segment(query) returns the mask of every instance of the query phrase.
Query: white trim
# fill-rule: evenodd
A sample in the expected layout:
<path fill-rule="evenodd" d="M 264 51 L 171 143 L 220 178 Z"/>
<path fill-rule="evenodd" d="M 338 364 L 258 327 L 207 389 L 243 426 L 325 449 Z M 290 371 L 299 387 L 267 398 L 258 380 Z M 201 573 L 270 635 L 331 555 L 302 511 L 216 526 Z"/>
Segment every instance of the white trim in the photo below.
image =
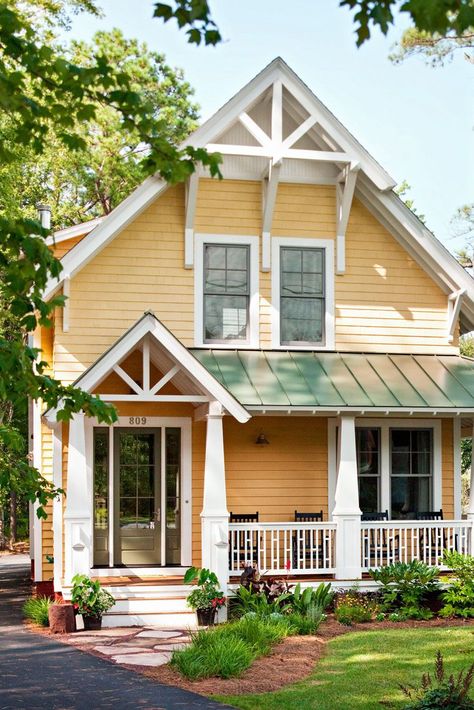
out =
<path fill-rule="evenodd" d="M 62 590 L 63 552 L 63 500 L 61 495 L 54 499 L 53 504 L 53 546 L 54 568 L 54 591 L 58 592 Z M 62 488 L 63 484 L 62 457 L 62 423 L 55 423 L 52 434 L 53 438 L 53 485 L 57 488 Z"/>
<path fill-rule="evenodd" d="M 257 414 L 269 412 L 273 414 L 294 415 L 306 415 L 311 414 L 316 416 L 348 414 L 352 413 L 361 416 L 368 413 L 373 415 L 382 414 L 388 418 L 392 415 L 407 414 L 415 418 L 419 415 L 448 416 L 465 414 L 472 415 L 473 408 L 436 407 L 377 407 L 371 406 L 367 407 L 339 406 L 300 406 L 276 405 L 266 404 L 264 405 L 247 405 L 246 409 Z M 311 348 L 312 352 L 316 348 Z M 282 348 L 286 350 L 291 348 Z M 298 351 L 303 348 L 297 348 Z"/>
<path fill-rule="evenodd" d="M 335 494 L 337 478 L 337 453 L 336 438 L 337 420 L 334 418 L 328 418 L 328 439 L 327 443 L 328 449 L 328 486 L 327 490 L 328 498 L 328 519 L 332 521 L 332 513 L 334 509 L 335 501 Z"/>
<path fill-rule="evenodd" d="M 322 351 L 335 349 L 335 306 L 334 283 L 334 240 L 330 239 L 286 237 L 272 237 L 272 244 L 272 309 L 272 348 L 282 350 L 317 350 Z M 280 340 L 280 248 L 287 247 L 298 247 L 321 248 L 325 250 L 325 339 L 324 344 L 313 344 L 281 345 Z"/>
<path fill-rule="evenodd" d="M 206 401 L 210 398 L 219 400 L 224 408 L 241 423 L 247 422 L 251 415 L 247 411 L 186 348 L 152 313 L 146 313 L 141 319 L 100 358 L 76 380 L 74 384 L 89 392 L 93 391 L 112 369 L 115 364 L 123 360 L 135 347 L 148 334 L 156 340 L 168 353 L 173 361 L 182 367 L 206 394 L 191 396 L 192 401 Z M 149 401 L 191 401 L 187 395 L 156 395 Z M 139 401 L 141 395 L 109 395 L 109 401 L 128 401 L 129 397 L 133 397 L 133 401 Z M 56 421 L 56 414 L 61 405 L 56 408 L 48 410 L 44 416 L 50 422 Z"/>
<path fill-rule="evenodd" d="M 380 482 L 381 490 L 380 511 L 391 510 L 390 493 L 390 460 L 389 429 L 394 428 L 403 428 L 408 429 L 425 428 L 433 430 L 433 463 L 432 486 L 432 510 L 438 510 L 442 508 L 442 460 L 441 423 L 440 419 L 403 419 L 389 418 L 385 419 L 373 418 L 357 418 L 355 424 L 356 428 L 365 428 L 369 427 L 381 429 L 381 463 Z M 337 471 L 335 461 L 335 452 L 331 453 L 330 449 L 328 449 L 328 500 L 329 510 L 334 509 L 334 494 L 337 477 Z M 332 443 L 335 449 L 337 419 L 328 419 L 328 447 Z M 460 518 L 455 511 L 455 518 Z"/>
<path fill-rule="evenodd" d="M 179 365 L 175 365 L 165 374 L 156 383 L 150 390 L 149 393 L 150 395 L 154 395 L 164 387 L 181 369 Z"/>
<path fill-rule="evenodd" d="M 33 436 L 32 449 L 32 466 L 42 474 L 42 427 L 41 412 L 42 406 L 40 400 L 34 400 L 32 403 L 32 432 Z M 42 526 L 42 519 L 38 518 L 37 513 L 39 506 L 37 499 L 33 505 L 34 512 L 33 517 L 34 523 L 33 527 L 34 545 L 34 581 L 43 581 L 42 569 L 43 565 Z M 38 329 L 31 337 L 31 346 L 41 351 L 41 331 Z M 41 359 L 41 354 L 40 352 L 37 359 Z"/>
<path fill-rule="evenodd" d="M 184 261 L 184 269 L 193 268 L 194 246 L 194 224 L 199 182 L 199 175 L 195 171 L 189 178 L 186 183 L 185 192 L 185 221 L 184 242 L 185 246 L 184 251 L 185 256 Z"/>
<path fill-rule="evenodd" d="M 48 246 L 57 244 L 69 240 L 78 236 L 84 236 L 88 234 L 106 218 L 104 217 L 99 217 L 94 219 L 58 230 L 52 235 L 47 237 L 45 241 Z"/>
<path fill-rule="evenodd" d="M 466 289 L 459 289 L 451 294 L 448 298 L 447 321 L 447 328 L 448 342 L 452 342 L 454 339 L 454 333 L 458 320 L 461 309 L 463 299 L 466 293 Z"/>
<path fill-rule="evenodd" d="M 454 478 L 453 483 L 454 509 L 454 518 L 460 520 L 462 516 L 462 510 L 461 499 L 462 495 L 461 476 L 461 421 L 460 416 L 452 419 L 453 429 L 453 474 Z"/>
<path fill-rule="evenodd" d="M 259 348 L 259 236 L 253 235 L 211 234 L 195 233 L 195 240 L 194 300 L 194 321 L 195 347 L 226 349 L 247 348 Z M 249 307 L 249 339 L 245 341 L 231 341 L 224 343 L 205 343 L 203 336 L 204 325 L 203 320 L 203 294 L 204 266 L 203 262 L 204 248 L 205 244 L 245 245 L 250 247 L 250 284 Z"/>
<path fill-rule="evenodd" d="M 70 291 L 70 277 L 67 273 L 63 278 L 63 295 L 66 299 L 62 311 L 62 329 L 63 333 L 69 332 L 70 326 L 70 298 L 71 300 Z"/>
<path fill-rule="evenodd" d="M 265 178 L 262 183 L 263 201 L 262 230 L 262 271 L 269 271 L 271 267 L 271 231 L 281 169 L 282 161 L 277 164 L 272 161 L 270 162 L 268 178 Z"/>
<path fill-rule="evenodd" d="M 164 432 L 166 428 L 181 428 L 181 499 L 180 503 L 181 515 L 181 565 L 186 568 L 192 564 L 192 420 L 188 417 L 159 417 L 142 415 L 146 417 L 146 424 L 140 422 L 141 414 L 135 414 L 131 416 L 120 416 L 114 424 L 108 427 L 109 433 L 109 565 L 114 568 L 114 512 L 113 508 L 114 490 L 114 428 L 160 428 Z M 93 486 L 93 429 L 105 427 L 95 419 L 87 419 L 86 424 L 86 439 L 87 471 L 91 494 L 91 517 L 93 521 L 93 507 L 94 503 Z M 93 559 L 93 534 L 91 540 L 91 574 L 95 574 L 96 570 L 92 569 Z M 162 566 L 158 565 L 155 567 L 160 574 L 164 574 Z M 147 575 L 152 573 L 151 568 L 147 568 Z M 162 525 L 166 517 L 162 515 Z"/>

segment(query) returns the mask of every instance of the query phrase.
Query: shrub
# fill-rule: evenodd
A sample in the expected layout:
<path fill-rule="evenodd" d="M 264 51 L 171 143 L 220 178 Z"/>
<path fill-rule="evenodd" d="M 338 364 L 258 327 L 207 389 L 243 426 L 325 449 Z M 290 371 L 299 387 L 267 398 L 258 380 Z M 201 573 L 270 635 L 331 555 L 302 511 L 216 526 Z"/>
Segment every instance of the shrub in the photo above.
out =
<path fill-rule="evenodd" d="M 301 589 L 301 585 L 299 582 L 295 587 L 294 591 L 289 599 L 291 605 L 292 611 L 305 615 L 309 610 L 320 609 L 322 613 L 330 606 L 333 600 L 334 596 L 330 583 L 326 584 L 321 584 L 316 588 L 311 588 Z"/>
<path fill-rule="evenodd" d="M 429 673 L 423 674 L 420 687 L 399 685 L 403 692 L 410 702 L 404 706 L 404 710 L 435 710 L 439 708 L 450 710 L 474 709 L 474 702 L 468 697 L 474 674 L 474 664 L 471 665 L 467 671 L 460 671 L 456 678 L 452 675 L 446 678 L 443 659 L 440 650 L 436 654 L 434 683 Z"/>
<path fill-rule="evenodd" d="M 186 572 L 184 576 L 184 584 L 196 583 L 196 588 L 187 596 L 187 605 L 196 610 L 218 609 L 226 604 L 226 600 L 220 587 L 216 574 L 205 568 L 200 568 L 190 567 Z"/>
<path fill-rule="evenodd" d="M 444 605 L 440 612 L 441 616 L 448 617 L 459 616 L 465 618 L 474 617 L 474 558 L 469 556 L 465 556 L 455 551 L 449 552 L 445 551 L 443 561 L 454 573 L 450 580 L 450 585 L 441 595 Z"/>
<path fill-rule="evenodd" d="M 253 587 L 248 588 L 241 584 L 235 594 L 233 601 L 234 608 L 238 617 L 249 612 L 254 612 L 259 616 L 268 616 L 272 614 L 287 611 L 290 607 L 288 600 L 291 595 L 287 592 L 275 597 L 266 594 L 264 590 L 260 591 L 256 591 Z"/>
<path fill-rule="evenodd" d="M 370 609 L 359 606 L 352 606 L 345 604 L 339 604 L 335 611 L 335 617 L 338 622 L 344 625 L 350 626 L 355 623 L 364 623 L 372 621 L 373 614 Z"/>
<path fill-rule="evenodd" d="M 369 570 L 370 576 L 381 585 L 382 610 L 387 612 L 400 611 L 406 618 L 419 619 L 428 619 L 433 616 L 432 612 L 423 605 L 429 593 L 439 590 L 438 578 L 439 570 L 416 560 L 409 563 L 398 562 L 376 570 Z"/>
<path fill-rule="evenodd" d="M 292 633 L 295 633 L 299 635 L 310 635 L 315 634 L 322 622 L 326 617 L 319 607 L 308 608 L 306 615 L 298 612 L 292 612 L 286 617 L 292 629 Z"/>
<path fill-rule="evenodd" d="M 27 599 L 23 606 L 23 612 L 25 617 L 42 626 L 49 627 L 48 611 L 53 602 L 50 598 L 43 596 L 39 597 L 34 597 Z"/>
<path fill-rule="evenodd" d="M 348 590 L 338 592 L 336 601 L 335 616 L 338 621 L 345 625 L 351 625 L 354 623 L 362 623 L 369 622 L 379 611 L 377 602 L 373 595 L 367 593 L 363 593 L 355 586 Z"/>
<path fill-rule="evenodd" d="M 194 680 L 213 677 L 229 678 L 239 676 L 250 666 L 256 656 L 249 645 L 244 641 L 236 636 L 224 633 L 218 628 L 217 629 L 200 631 L 193 635 L 192 642 L 187 648 L 173 652 L 171 662 L 187 679 Z"/>

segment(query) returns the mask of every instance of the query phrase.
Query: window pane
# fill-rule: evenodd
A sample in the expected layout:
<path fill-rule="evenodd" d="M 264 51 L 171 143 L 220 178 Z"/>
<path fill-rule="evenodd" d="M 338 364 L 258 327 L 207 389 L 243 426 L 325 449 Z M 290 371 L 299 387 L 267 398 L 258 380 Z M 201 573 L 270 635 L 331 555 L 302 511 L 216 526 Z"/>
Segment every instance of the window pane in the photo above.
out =
<path fill-rule="evenodd" d="M 281 298 L 281 339 L 282 343 L 289 342 L 320 342 L 322 339 L 322 317 L 323 303 L 322 299 L 296 298 Z"/>
<path fill-rule="evenodd" d="M 224 293 L 226 285 L 226 272 L 224 269 L 220 270 L 214 269 L 208 269 L 205 274 L 205 283 L 204 287 L 206 293 Z"/>
<path fill-rule="evenodd" d="M 137 519 L 137 523 L 136 527 L 144 529 L 145 528 L 154 528 L 154 500 L 149 498 L 140 498 L 137 502 L 138 514 Z"/>
<path fill-rule="evenodd" d="M 323 295 L 323 279 L 322 274 L 318 274 L 304 273 L 303 276 L 302 292 L 305 294 L 314 295 Z"/>
<path fill-rule="evenodd" d="M 137 463 L 142 464 L 153 465 L 154 461 L 154 434 L 141 434 L 137 436 L 137 452 L 138 450 Z"/>
<path fill-rule="evenodd" d="M 135 433 L 120 433 L 120 460 L 122 464 L 129 465 L 136 465 L 137 459 L 137 441 Z"/>
<path fill-rule="evenodd" d="M 391 430 L 392 450 L 394 451 L 405 452 L 409 452 L 410 448 L 411 438 L 411 433 L 409 429 L 405 430 Z"/>
<path fill-rule="evenodd" d="M 136 495 L 136 479 L 137 473 L 136 466 L 120 466 L 120 496 L 125 497 L 132 497 Z"/>
<path fill-rule="evenodd" d="M 245 296 L 219 296 L 205 296 L 204 303 L 205 340 L 231 340 L 238 339 L 245 340 L 247 336 L 248 304 L 248 298 Z"/>
<path fill-rule="evenodd" d="M 136 527 L 136 498 L 120 498 L 120 527 L 125 528 L 131 528 Z"/>
<path fill-rule="evenodd" d="M 94 513 L 94 565 L 108 565 L 109 561 L 108 547 L 109 519 L 108 499 L 109 495 L 109 433 L 108 429 L 100 429 L 94 428 L 93 449 Z"/>
<path fill-rule="evenodd" d="M 367 476 L 365 477 L 359 477 L 359 504 L 363 513 L 367 513 L 378 512 L 379 506 L 379 476 Z"/>
<path fill-rule="evenodd" d="M 227 269 L 247 270 L 247 265 L 248 247 L 244 246 L 237 247 L 226 247 L 227 253 Z"/>
<path fill-rule="evenodd" d="M 206 269 L 225 269 L 226 263 L 226 246 L 217 246 L 205 245 L 205 262 L 204 264 Z"/>
<path fill-rule="evenodd" d="M 404 453 L 400 453 L 392 452 L 392 474 L 396 474 L 410 475 L 410 456 L 409 452 Z"/>
<path fill-rule="evenodd" d="M 248 290 L 247 277 L 247 271 L 231 270 L 227 270 L 227 276 L 226 289 L 227 293 L 241 293 L 246 294 Z"/>
<path fill-rule="evenodd" d="M 416 452 L 412 454 L 412 474 L 418 474 L 431 475 L 431 455 L 429 452 L 425 453 L 416 453 Z"/>
<path fill-rule="evenodd" d="M 137 473 L 137 495 L 141 497 L 154 496 L 154 466 L 139 466 Z"/>
<path fill-rule="evenodd" d="M 392 518 L 397 519 L 413 518 L 416 512 L 430 510 L 430 485 L 431 481 L 430 477 L 392 477 L 391 482 Z"/>
<path fill-rule="evenodd" d="M 300 249 L 286 248 L 281 248 L 281 270 L 285 272 L 296 272 L 301 273 L 302 267 L 302 257 Z"/>
<path fill-rule="evenodd" d="M 412 450 L 418 452 L 425 452 L 429 453 L 431 450 L 431 430 L 412 430 Z"/>
<path fill-rule="evenodd" d="M 323 253 L 321 249 L 304 249 L 303 252 L 303 271 L 306 273 L 310 272 L 313 273 L 322 273 L 323 269 Z"/>
<path fill-rule="evenodd" d="M 281 277 L 281 295 L 290 295 L 301 294 L 302 290 L 302 277 L 301 273 L 297 272 L 282 272 Z"/>

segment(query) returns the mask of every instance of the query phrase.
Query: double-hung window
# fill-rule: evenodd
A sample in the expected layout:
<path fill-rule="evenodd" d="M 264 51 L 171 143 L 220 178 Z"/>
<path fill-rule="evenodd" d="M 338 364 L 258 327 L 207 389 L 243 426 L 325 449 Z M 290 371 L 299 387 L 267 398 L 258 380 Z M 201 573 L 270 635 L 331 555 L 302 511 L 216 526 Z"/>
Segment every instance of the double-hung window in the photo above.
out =
<path fill-rule="evenodd" d="M 274 348 L 334 349 L 334 244 L 332 240 L 306 238 L 302 239 L 290 237 L 273 237 L 272 243 L 272 344 Z"/>
<path fill-rule="evenodd" d="M 412 518 L 416 512 L 431 510 L 432 505 L 433 453 L 433 429 L 396 429 L 390 430 L 390 462 L 391 484 L 391 512 L 394 519 Z"/>
<path fill-rule="evenodd" d="M 359 504 L 363 513 L 374 513 L 380 510 L 380 475 L 381 473 L 380 428 L 375 428 L 356 427 L 356 434 L 357 461 L 358 469 L 359 495 Z"/>
<path fill-rule="evenodd" d="M 250 293 L 250 245 L 205 244 L 204 248 L 203 321 L 203 342 L 248 341 Z"/>

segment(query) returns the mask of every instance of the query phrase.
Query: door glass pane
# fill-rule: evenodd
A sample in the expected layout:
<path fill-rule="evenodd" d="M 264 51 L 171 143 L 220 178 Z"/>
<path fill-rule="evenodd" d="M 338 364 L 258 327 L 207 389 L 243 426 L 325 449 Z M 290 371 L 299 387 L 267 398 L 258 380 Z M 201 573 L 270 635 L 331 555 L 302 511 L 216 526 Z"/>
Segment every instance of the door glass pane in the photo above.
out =
<path fill-rule="evenodd" d="M 128 498 L 120 497 L 120 528 L 132 528 L 136 527 L 136 497 Z"/>
<path fill-rule="evenodd" d="M 138 498 L 137 505 L 137 528 L 142 528 L 153 529 L 155 524 L 154 517 L 154 498 Z"/>
<path fill-rule="evenodd" d="M 136 466 L 120 466 L 120 497 L 135 497 L 136 493 Z"/>
<path fill-rule="evenodd" d="M 181 492 L 180 488 L 181 478 L 181 430 L 178 428 L 167 428 L 165 437 L 166 445 L 166 560 L 167 564 L 180 564 L 181 558 L 181 517 L 180 502 Z"/>
<path fill-rule="evenodd" d="M 138 466 L 137 473 L 137 486 L 136 493 L 138 497 L 152 497 L 154 494 L 154 466 Z"/>
<path fill-rule="evenodd" d="M 109 434 L 108 429 L 104 429 L 94 428 L 93 449 L 94 506 L 94 565 L 109 565 L 109 546 L 108 542 L 109 530 L 109 503 L 108 499 L 109 493 Z"/>

